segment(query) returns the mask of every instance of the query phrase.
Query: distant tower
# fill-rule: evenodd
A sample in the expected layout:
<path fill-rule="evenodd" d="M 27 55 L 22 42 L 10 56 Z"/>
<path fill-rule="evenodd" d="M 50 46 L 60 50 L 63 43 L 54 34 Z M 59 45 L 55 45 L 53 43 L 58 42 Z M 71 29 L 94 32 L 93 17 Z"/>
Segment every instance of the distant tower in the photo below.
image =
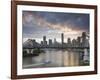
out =
<path fill-rule="evenodd" d="M 43 41 L 46 41 L 46 36 L 43 36 Z"/>
<path fill-rule="evenodd" d="M 75 47 L 76 47 L 76 40 L 74 38 L 72 41 L 72 46 Z"/>
<path fill-rule="evenodd" d="M 67 40 L 67 47 L 71 47 L 71 39 L 69 37 Z"/>
<path fill-rule="evenodd" d="M 43 45 L 43 41 L 41 41 L 41 45 Z"/>
<path fill-rule="evenodd" d="M 69 37 L 67 40 L 68 45 L 69 44 L 71 44 L 71 39 Z"/>
<path fill-rule="evenodd" d="M 83 43 L 86 39 L 86 32 L 83 32 L 82 35 L 82 41 Z"/>
<path fill-rule="evenodd" d="M 85 47 L 86 43 L 86 32 L 83 32 L 82 35 L 82 46 Z"/>
<path fill-rule="evenodd" d="M 49 46 L 53 45 L 52 44 L 52 40 L 50 38 L 49 40 Z"/>
<path fill-rule="evenodd" d="M 57 40 L 56 42 L 56 38 L 54 38 L 54 44 L 56 44 Z"/>
<path fill-rule="evenodd" d="M 81 37 L 77 37 L 77 42 L 80 43 L 81 43 Z"/>
<path fill-rule="evenodd" d="M 62 32 L 61 37 L 61 42 L 63 46 L 64 43 L 64 34 Z"/>
<path fill-rule="evenodd" d="M 43 36 L 43 44 L 46 48 L 47 45 L 46 36 Z"/>
<path fill-rule="evenodd" d="M 81 37 L 77 37 L 77 46 L 80 47 L 81 47 Z"/>

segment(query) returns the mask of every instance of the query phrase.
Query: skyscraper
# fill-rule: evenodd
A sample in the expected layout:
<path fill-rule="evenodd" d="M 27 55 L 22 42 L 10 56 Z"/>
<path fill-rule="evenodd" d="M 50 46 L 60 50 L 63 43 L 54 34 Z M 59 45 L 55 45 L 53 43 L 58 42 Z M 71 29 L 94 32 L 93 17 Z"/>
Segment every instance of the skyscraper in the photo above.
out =
<path fill-rule="evenodd" d="M 52 44 L 52 40 L 50 38 L 49 40 L 49 46 L 53 45 Z"/>
<path fill-rule="evenodd" d="M 82 46 L 85 47 L 86 43 L 86 32 L 83 32 L 82 35 Z"/>
<path fill-rule="evenodd" d="M 67 40 L 68 45 L 69 44 L 71 44 L 71 39 L 69 37 Z"/>
<path fill-rule="evenodd" d="M 77 37 L 77 43 L 81 43 L 81 37 Z"/>
<path fill-rule="evenodd" d="M 55 37 L 54 40 L 54 44 L 58 43 L 57 42 Z"/>
<path fill-rule="evenodd" d="M 75 47 L 76 47 L 76 43 L 77 44 L 75 39 L 73 39 L 72 42 L 72 46 Z"/>
<path fill-rule="evenodd" d="M 80 47 L 81 47 L 81 37 L 77 37 L 77 46 Z"/>
<path fill-rule="evenodd" d="M 47 45 L 46 36 L 43 36 L 43 46 L 46 47 Z"/>
<path fill-rule="evenodd" d="M 61 37 L 61 42 L 63 46 L 64 43 L 64 34 L 62 32 Z"/>
<path fill-rule="evenodd" d="M 67 40 L 67 47 L 71 47 L 71 39 L 69 37 Z"/>
<path fill-rule="evenodd" d="M 43 36 L 43 41 L 46 41 L 46 36 Z"/>

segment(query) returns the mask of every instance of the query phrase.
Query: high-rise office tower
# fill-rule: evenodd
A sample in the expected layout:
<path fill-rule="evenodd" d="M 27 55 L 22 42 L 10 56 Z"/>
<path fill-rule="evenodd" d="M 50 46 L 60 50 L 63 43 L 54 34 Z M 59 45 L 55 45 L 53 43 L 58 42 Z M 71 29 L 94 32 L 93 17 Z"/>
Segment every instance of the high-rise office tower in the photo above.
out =
<path fill-rule="evenodd" d="M 77 46 L 80 47 L 81 47 L 81 37 L 77 37 Z"/>
<path fill-rule="evenodd" d="M 72 41 L 72 46 L 75 47 L 76 47 L 76 40 L 74 38 Z"/>
<path fill-rule="evenodd" d="M 86 43 L 86 39 L 87 41 L 86 36 L 86 32 L 83 32 L 82 35 L 82 46 L 84 46 L 85 48 Z"/>
<path fill-rule="evenodd" d="M 71 39 L 69 37 L 67 40 L 67 47 L 71 47 Z"/>
<path fill-rule="evenodd" d="M 43 41 L 41 41 L 41 45 L 43 45 Z"/>
<path fill-rule="evenodd" d="M 52 40 L 50 38 L 49 40 L 49 46 L 53 45 L 52 44 Z"/>
<path fill-rule="evenodd" d="M 46 36 L 43 36 L 43 41 L 46 41 Z"/>
<path fill-rule="evenodd" d="M 81 37 L 77 37 L 77 43 L 81 43 Z"/>
<path fill-rule="evenodd" d="M 82 42 L 85 42 L 86 38 L 86 32 L 83 32 L 82 35 Z"/>
<path fill-rule="evenodd" d="M 58 43 L 57 42 L 55 37 L 54 40 L 54 44 Z"/>
<path fill-rule="evenodd" d="M 71 44 L 71 39 L 69 37 L 67 40 L 68 45 L 69 44 Z"/>
<path fill-rule="evenodd" d="M 47 46 L 46 36 L 43 36 L 43 46 L 47 47 L 45 46 Z"/>
<path fill-rule="evenodd" d="M 61 37 L 61 42 L 63 46 L 64 43 L 64 34 L 62 32 Z"/>

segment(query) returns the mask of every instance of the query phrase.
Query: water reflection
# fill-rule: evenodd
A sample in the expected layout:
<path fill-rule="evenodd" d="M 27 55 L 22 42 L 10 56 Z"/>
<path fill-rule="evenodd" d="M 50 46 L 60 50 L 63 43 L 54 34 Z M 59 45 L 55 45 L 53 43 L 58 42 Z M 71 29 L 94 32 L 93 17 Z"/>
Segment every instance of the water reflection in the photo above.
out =
<path fill-rule="evenodd" d="M 45 53 L 42 53 L 38 55 L 40 56 L 28 57 L 24 57 L 23 60 L 23 68 L 30 68 L 45 67 L 60 67 L 75 66 L 80 66 L 80 61 L 81 61 L 83 57 L 81 59 L 82 54 L 83 53 L 79 51 L 65 50 L 51 49 L 45 49 Z"/>

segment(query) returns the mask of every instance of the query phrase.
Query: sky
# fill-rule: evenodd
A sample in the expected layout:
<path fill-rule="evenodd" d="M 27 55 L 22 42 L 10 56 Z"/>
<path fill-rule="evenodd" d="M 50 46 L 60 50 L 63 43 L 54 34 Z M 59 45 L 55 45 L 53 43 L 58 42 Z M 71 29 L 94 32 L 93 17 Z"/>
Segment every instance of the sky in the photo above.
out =
<path fill-rule="evenodd" d="M 89 14 L 83 13 L 70 13 L 64 12 L 66 13 L 62 12 L 64 13 L 58 12 L 49 12 L 45 11 L 47 12 L 39 11 L 23 11 L 22 15 L 22 19 L 23 33 L 23 41 L 27 40 L 29 38 L 36 39 L 37 42 L 41 42 L 39 41 L 43 40 L 43 36 L 46 36 L 47 40 L 50 39 L 51 39 L 53 40 L 55 37 L 58 42 L 61 42 L 61 33 L 64 33 L 64 42 L 67 42 L 68 37 L 69 38 L 74 39 L 75 37 L 75 39 L 79 36 L 81 36 L 82 32 L 86 32 L 89 33 Z"/>

